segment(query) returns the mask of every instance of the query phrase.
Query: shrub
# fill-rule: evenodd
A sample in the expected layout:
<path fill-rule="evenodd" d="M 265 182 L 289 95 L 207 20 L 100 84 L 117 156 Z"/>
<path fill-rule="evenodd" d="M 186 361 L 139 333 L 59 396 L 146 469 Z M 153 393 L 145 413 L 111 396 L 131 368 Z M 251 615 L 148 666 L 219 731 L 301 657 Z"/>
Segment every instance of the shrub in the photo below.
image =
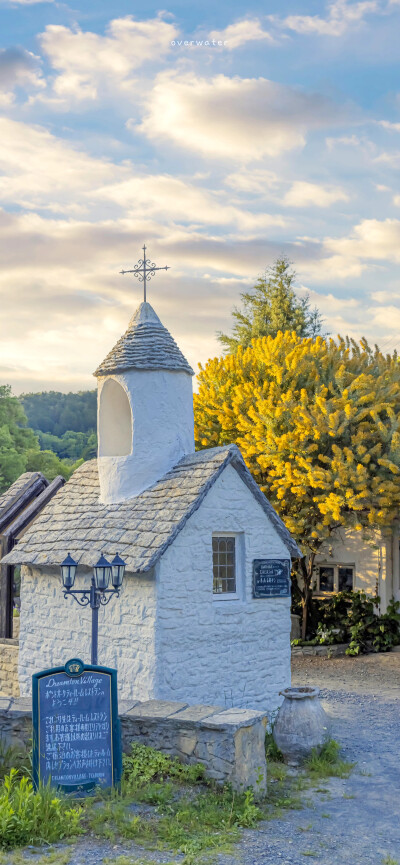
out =
<path fill-rule="evenodd" d="M 355 655 L 372 650 L 377 652 L 387 651 L 400 642 L 400 632 L 399 628 L 400 618 L 399 610 L 400 604 L 392 599 L 385 614 L 379 615 L 377 611 L 380 601 L 379 596 L 368 596 L 362 591 L 349 591 L 336 594 L 328 599 L 315 600 L 315 617 L 317 621 L 316 629 L 310 644 L 332 645 L 336 643 L 349 642 L 348 655 Z"/>
<path fill-rule="evenodd" d="M 132 743 L 130 755 L 123 755 L 124 778 L 129 786 L 140 787 L 154 780 L 161 780 L 168 778 L 188 784 L 198 782 L 204 778 L 204 768 L 201 764 L 187 765 L 180 762 L 178 758 L 172 758 L 151 747 L 137 743 Z"/>
<path fill-rule="evenodd" d="M 49 785 L 40 787 L 38 791 L 34 791 L 31 781 L 27 777 L 18 778 L 18 771 L 12 768 L 10 772 L 4 779 L 4 785 L 0 791 L 0 847 L 7 848 L 22 846 L 44 842 L 51 843 L 79 833 L 82 808 L 78 806 L 73 806 L 65 799 L 59 796 Z"/>

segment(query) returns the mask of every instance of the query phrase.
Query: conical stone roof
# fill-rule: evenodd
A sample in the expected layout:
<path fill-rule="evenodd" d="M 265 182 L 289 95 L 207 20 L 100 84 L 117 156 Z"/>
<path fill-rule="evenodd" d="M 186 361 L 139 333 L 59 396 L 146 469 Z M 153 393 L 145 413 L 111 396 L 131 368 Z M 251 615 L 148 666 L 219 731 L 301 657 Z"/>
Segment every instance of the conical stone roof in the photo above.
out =
<path fill-rule="evenodd" d="M 132 369 L 149 370 L 164 369 L 172 371 L 183 371 L 194 376 L 194 372 L 185 358 L 171 335 L 161 322 L 151 305 L 146 302 L 142 302 L 133 316 L 126 331 L 96 370 L 94 376 L 103 376 Z"/>

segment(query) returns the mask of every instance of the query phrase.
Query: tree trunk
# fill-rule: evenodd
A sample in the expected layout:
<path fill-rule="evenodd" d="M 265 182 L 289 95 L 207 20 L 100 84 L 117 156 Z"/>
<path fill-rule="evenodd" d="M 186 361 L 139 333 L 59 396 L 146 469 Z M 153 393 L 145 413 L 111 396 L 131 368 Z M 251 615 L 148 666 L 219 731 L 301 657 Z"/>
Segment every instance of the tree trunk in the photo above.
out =
<path fill-rule="evenodd" d="M 308 558 L 304 557 L 300 561 L 302 585 L 302 617 L 301 636 L 302 640 L 306 640 L 309 613 L 312 599 L 312 581 L 315 555 L 313 552 Z"/>

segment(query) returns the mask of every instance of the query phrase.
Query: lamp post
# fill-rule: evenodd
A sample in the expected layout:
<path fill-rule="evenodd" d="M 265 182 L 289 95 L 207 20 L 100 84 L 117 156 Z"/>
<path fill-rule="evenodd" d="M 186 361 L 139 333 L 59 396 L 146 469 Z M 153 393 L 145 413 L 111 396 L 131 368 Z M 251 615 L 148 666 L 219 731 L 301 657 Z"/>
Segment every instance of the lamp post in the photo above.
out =
<path fill-rule="evenodd" d="M 91 665 L 97 665 L 98 661 L 98 612 L 101 605 L 106 606 L 114 594 L 118 597 L 123 580 L 125 568 L 125 563 L 117 553 L 111 564 L 102 554 L 94 567 L 92 576 L 90 589 L 73 589 L 78 564 L 69 553 L 60 566 L 62 582 L 64 589 L 64 599 L 71 595 L 81 607 L 85 607 L 89 605 L 92 611 L 91 660 Z M 112 588 L 108 588 L 111 578 Z"/>

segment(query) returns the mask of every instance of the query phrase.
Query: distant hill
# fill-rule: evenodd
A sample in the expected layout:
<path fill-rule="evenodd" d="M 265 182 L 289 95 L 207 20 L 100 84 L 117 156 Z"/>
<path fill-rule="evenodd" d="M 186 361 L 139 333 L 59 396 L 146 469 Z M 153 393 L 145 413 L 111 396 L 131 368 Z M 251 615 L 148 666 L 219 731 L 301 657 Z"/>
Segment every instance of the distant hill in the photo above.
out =
<path fill-rule="evenodd" d="M 91 391 L 85 391 L 65 393 L 54 391 L 22 394 L 19 398 L 28 420 L 28 424 L 31 428 L 60 437 L 67 431 L 82 432 L 87 433 L 96 431 L 97 394 L 95 390 Z"/>
<path fill-rule="evenodd" d="M 34 430 L 38 437 L 41 450 L 52 451 L 62 460 L 66 459 L 74 462 L 81 458 L 85 460 L 95 457 L 97 452 L 97 392 L 93 391 L 85 391 L 65 393 L 53 391 L 23 394 L 19 398 L 27 417 L 28 425 Z"/>

